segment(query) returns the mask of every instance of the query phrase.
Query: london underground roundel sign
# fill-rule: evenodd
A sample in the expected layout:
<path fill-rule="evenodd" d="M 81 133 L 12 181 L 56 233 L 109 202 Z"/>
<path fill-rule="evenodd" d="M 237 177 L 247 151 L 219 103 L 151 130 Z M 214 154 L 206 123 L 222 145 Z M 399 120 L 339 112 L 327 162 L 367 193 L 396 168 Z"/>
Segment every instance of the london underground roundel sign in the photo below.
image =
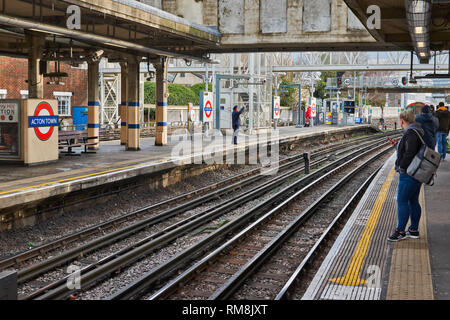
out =
<path fill-rule="evenodd" d="M 273 109 L 274 115 L 274 119 L 279 119 L 280 115 L 280 98 L 279 96 L 275 96 L 274 99 L 274 105 Z"/>
<path fill-rule="evenodd" d="M 52 108 L 46 101 L 39 103 L 35 110 L 34 115 L 29 117 L 29 127 L 33 128 L 38 138 L 43 141 L 47 140 L 52 136 L 55 126 L 58 126 L 58 116 L 55 116 Z"/>
<path fill-rule="evenodd" d="M 202 116 L 203 114 L 202 121 L 205 122 L 213 122 L 213 113 L 214 115 L 213 108 L 213 99 L 214 97 L 212 93 L 210 92 L 204 92 L 203 99 L 203 107 Z"/>

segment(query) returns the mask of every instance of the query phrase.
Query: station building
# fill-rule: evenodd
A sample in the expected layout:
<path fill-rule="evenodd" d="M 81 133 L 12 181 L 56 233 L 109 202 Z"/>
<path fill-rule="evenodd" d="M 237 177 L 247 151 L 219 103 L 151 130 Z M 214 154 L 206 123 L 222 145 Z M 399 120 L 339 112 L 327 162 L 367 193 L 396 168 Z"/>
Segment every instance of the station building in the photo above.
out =
<path fill-rule="evenodd" d="M 61 119 L 65 119 L 71 122 L 73 113 L 73 107 L 80 106 L 87 106 L 88 102 L 87 98 L 88 72 L 86 63 L 75 67 L 67 63 L 60 63 L 60 71 L 67 74 L 68 78 L 63 78 L 61 84 L 52 84 L 50 79 L 44 77 L 44 99 L 54 99 L 58 101 L 58 114 Z M 0 61 L 0 99 L 28 99 L 28 59 L 23 57 L 10 55 L 2 55 Z M 50 69 L 54 68 L 53 64 L 50 64 Z"/>

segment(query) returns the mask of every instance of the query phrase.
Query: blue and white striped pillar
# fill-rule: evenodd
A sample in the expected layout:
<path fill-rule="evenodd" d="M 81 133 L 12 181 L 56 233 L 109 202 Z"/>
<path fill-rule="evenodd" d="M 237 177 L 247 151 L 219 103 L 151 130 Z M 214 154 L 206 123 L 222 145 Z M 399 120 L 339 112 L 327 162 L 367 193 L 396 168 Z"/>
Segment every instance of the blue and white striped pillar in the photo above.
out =
<path fill-rule="evenodd" d="M 90 139 L 89 142 L 98 143 L 95 145 L 89 146 L 89 149 L 93 150 L 97 150 L 99 147 L 99 110 L 100 106 L 99 91 L 99 85 L 98 81 L 99 77 L 99 61 L 95 62 L 88 63 L 88 128 L 88 137 L 98 137 L 95 139 Z"/>
<path fill-rule="evenodd" d="M 127 130 L 128 132 L 127 123 L 127 115 L 128 93 L 128 67 L 126 62 L 122 62 L 124 63 L 120 63 L 121 69 L 121 102 L 119 107 L 121 120 L 121 126 L 120 139 L 121 145 L 127 145 Z"/>
<path fill-rule="evenodd" d="M 139 85 L 140 73 L 138 60 L 134 59 L 128 59 L 128 87 L 127 94 L 128 92 L 127 117 L 127 141 L 126 150 L 131 151 L 140 151 L 140 115 L 139 92 Z"/>
<path fill-rule="evenodd" d="M 156 128 L 155 145 L 162 146 L 167 144 L 168 132 L 167 123 L 168 89 L 168 73 L 167 69 L 168 63 L 168 57 L 162 57 L 158 59 L 158 63 L 155 63 L 154 66 L 156 70 Z"/>

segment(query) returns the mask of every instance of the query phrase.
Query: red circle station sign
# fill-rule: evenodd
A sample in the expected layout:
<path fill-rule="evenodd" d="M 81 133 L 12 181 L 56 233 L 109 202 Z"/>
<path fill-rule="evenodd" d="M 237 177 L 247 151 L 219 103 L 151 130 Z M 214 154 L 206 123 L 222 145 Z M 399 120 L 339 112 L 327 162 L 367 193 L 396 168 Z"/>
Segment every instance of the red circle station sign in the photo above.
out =
<path fill-rule="evenodd" d="M 53 116 L 54 116 L 53 110 L 51 106 L 46 102 L 41 102 L 36 108 L 35 112 L 34 113 L 34 117 Z M 34 127 L 34 130 L 36 134 L 39 139 L 44 141 L 48 140 L 51 136 L 54 130 L 54 126 L 50 126 L 46 127 Z"/>
<path fill-rule="evenodd" d="M 209 118 L 211 117 L 213 108 L 212 107 L 211 102 L 209 101 L 207 101 L 204 109 L 206 117 Z"/>
<path fill-rule="evenodd" d="M 276 102 L 274 108 L 275 115 L 277 115 L 278 117 L 280 109 L 278 102 Z"/>

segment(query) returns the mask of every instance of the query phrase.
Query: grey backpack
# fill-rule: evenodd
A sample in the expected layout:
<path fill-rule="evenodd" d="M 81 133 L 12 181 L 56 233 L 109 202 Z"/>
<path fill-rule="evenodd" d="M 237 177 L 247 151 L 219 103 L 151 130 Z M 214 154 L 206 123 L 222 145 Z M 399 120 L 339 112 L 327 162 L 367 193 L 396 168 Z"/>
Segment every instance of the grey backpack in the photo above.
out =
<path fill-rule="evenodd" d="M 407 169 L 407 174 L 417 180 L 428 185 L 434 185 L 434 177 L 439 166 L 441 159 L 441 155 L 430 148 L 426 145 L 422 137 L 417 131 L 413 129 L 416 133 L 423 144 L 419 151 L 410 164 Z"/>

